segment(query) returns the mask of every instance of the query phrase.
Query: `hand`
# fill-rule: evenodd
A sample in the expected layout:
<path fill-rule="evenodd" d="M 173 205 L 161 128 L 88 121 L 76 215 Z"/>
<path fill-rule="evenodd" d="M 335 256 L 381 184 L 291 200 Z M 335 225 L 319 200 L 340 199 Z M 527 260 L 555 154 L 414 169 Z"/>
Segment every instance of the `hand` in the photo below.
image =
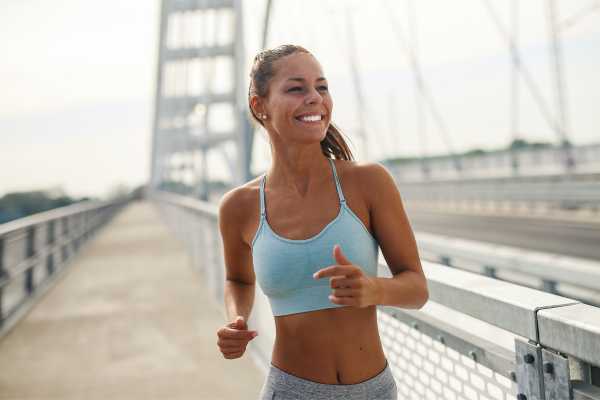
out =
<path fill-rule="evenodd" d="M 378 304 L 381 297 L 380 288 L 375 277 L 364 274 L 360 267 L 351 263 L 344 255 L 339 245 L 335 245 L 333 249 L 333 256 L 337 263 L 317 271 L 313 276 L 316 279 L 331 276 L 330 285 L 333 290 L 329 298 L 335 304 L 348 305 L 361 308 Z"/>
<path fill-rule="evenodd" d="M 218 339 L 217 344 L 225 359 L 233 359 L 241 357 L 245 352 L 247 343 L 252 339 L 258 335 L 258 331 L 249 331 L 243 316 L 238 316 L 234 321 L 219 329 L 217 333 Z"/>

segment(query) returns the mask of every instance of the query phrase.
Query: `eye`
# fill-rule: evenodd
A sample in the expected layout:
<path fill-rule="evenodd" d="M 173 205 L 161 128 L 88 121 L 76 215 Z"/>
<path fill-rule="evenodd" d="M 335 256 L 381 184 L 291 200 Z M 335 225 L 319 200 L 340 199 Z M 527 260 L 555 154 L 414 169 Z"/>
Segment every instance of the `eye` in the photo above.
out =
<path fill-rule="evenodd" d="M 303 88 L 300 87 L 293 87 L 287 90 L 289 92 L 300 90 Z"/>
<path fill-rule="evenodd" d="M 328 86 L 324 85 L 320 86 L 319 85 L 319 89 L 324 91 L 328 91 Z"/>

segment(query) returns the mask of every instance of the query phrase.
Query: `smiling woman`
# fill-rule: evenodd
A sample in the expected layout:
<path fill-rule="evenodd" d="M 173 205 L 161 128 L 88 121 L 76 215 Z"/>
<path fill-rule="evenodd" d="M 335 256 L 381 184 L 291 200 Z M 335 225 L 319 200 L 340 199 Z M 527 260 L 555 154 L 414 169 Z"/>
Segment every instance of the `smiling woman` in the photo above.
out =
<path fill-rule="evenodd" d="M 311 58 L 313 63 L 318 64 L 316 60 L 307 50 L 300 46 L 284 45 L 273 49 L 264 51 L 256 55 L 251 73 L 251 82 L 249 88 L 249 95 L 250 111 L 256 121 L 265 127 L 265 121 L 269 115 L 265 112 L 256 111 L 257 100 L 270 98 L 271 102 L 284 99 L 302 101 L 308 85 L 312 86 L 312 82 L 307 82 L 303 76 L 295 76 L 287 75 L 284 81 L 279 80 L 277 89 L 273 86 L 275 82 L 271 82 L 275 74 L 275 64 L 283 58 L 292 55 Z M 319 94 L 325 94 L 323 104 L 319 109 L 315 106 L 313 110 L 305 110 L 294 117 L 298 120 L 306 123 L 322 121 L 314 125 L 318 128 L 325 127 L 326 135 L 320 144 L 324 154 L 330 154 L 339 159 L 352 160 L 353 156 L 350 149 L 345 142 L 339 130 L 331 121 L 332 102 L 328 92 L 328 87 L 326 78 L 320 75 L 314 79 Z M 278 91 L 274 96 L 268 96 L 269 92 Z M 265 110 L 263 105 L 259 110 Z"/>
<path fill-rule="evenodd" d="M 301 46 L 286 45 L 257 54 L 253 65 L 249 93 L 249 105 L 252 115 L 265 129 L 270 139 L 273 163 L 267 173 L 226 193 L 219 204 L 219 225 L 222 237 L 226 269 L 224 297 L 229 323 L 217 331 L 219 349 L 225 358 L 234 359 L 243 356 L 247 343 L 259 333 L 248 329 L 246 322 L 252 309 L 256 281 L 268 298 L 275 321 L 276 335 L 270 368 L 259 399 L 397 399 L 397 387 L 379 337 L 376 308 L 377 304 L 415 308 L 421 308 L 428 299 L 427 285 L 421 267 L 414 237 L 403 208 L 399 193 L 389 172 L 379 163 L 356 163 L 340 132 L 331 122 L 333 103 L 321 66 L 314 56 Z M 376 277 L 379 246 L 394 278 Z"/>

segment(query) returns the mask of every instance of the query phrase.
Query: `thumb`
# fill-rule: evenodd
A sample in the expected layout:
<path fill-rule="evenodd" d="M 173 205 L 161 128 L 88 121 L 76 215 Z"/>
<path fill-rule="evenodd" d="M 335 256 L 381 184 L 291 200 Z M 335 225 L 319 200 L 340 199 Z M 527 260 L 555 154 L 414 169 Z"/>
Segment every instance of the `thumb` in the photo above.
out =
<path fill-rule="evenodd" d="M 239 329 L 246 329 L 246 322 L 243 316 L 237 316 L 236 320 L 235 321 L 235 326 Z"/>
<path fill-rule="evenodd" d="M 352 264 L 350 260 L 343 254 L 340 244 L 336 244 L 333 249 L 333 255 L 335 260 L 337 264 Z"/>

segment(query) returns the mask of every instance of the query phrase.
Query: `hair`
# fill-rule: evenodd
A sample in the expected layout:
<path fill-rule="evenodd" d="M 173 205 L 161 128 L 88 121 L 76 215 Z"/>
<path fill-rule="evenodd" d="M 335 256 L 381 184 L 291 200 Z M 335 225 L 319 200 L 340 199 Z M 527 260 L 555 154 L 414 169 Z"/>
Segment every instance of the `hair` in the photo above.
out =
<path fill-rule="evenodd" d="M 251 95 L 256 95 L 263 98 L 267 96 L 269 83 L 275 74 L 274 63 L 285 56 L 300 52 L 313 55 L 309 51 L 302 47 L 297 45 L 286 44 L 270 49 L 263 50 L 256 55 L 254 59 L 250 74 L 250 83 L 248 93 L 248 100 L 250 112 L 253 118 L 264 127 L 262 120 L 256 116 L 250 104 Z M 326 137 L 320 142 L 322 153 L 328 158 L 347 160 L 353 160 L 354 156 L 343 137 L 339 128 L 331 121 L 326 131 Z"/>

